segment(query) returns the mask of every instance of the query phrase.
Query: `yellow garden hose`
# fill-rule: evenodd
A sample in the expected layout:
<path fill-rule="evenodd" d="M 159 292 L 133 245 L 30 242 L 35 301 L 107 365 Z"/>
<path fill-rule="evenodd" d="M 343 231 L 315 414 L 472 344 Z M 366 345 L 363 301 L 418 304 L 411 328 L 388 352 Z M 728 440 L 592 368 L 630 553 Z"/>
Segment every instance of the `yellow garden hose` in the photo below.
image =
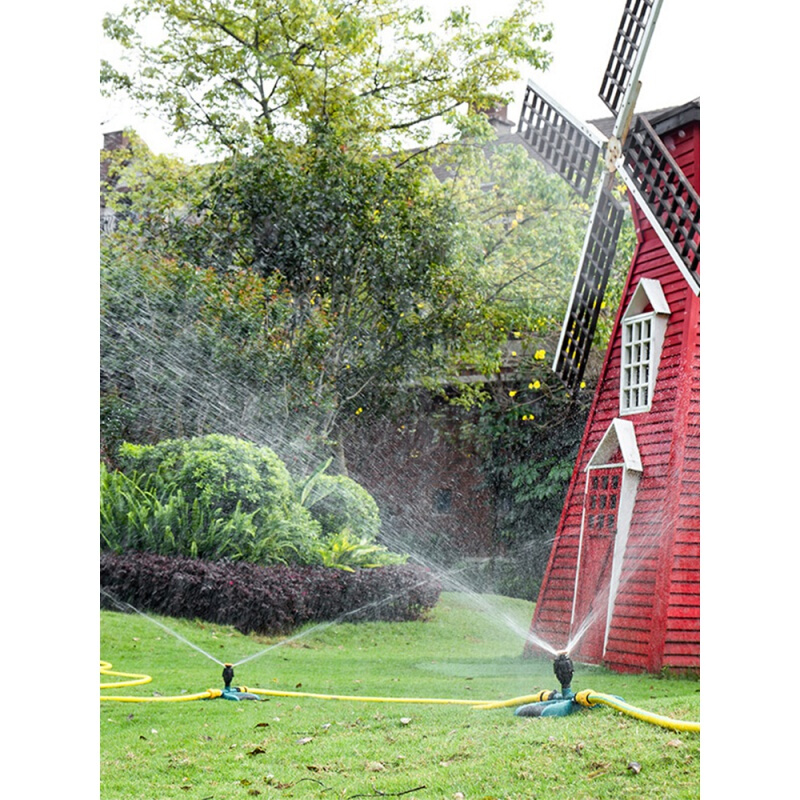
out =
<path fill-rule="evenodd" d="M 591 690 L 584 690 L 575 695 L 575 701 L 588 708 L 600 704 L 607 706 L 633 717 L 659 726 L 679 731 L 700 732 L 700 722 L 677 720 L 648 712 L 630 705 L 619 698 L 613 696 L 595 692 Z"/>
<path fill-rule="evenodd" d="M 503 701 L 487 702 L 480 702 L 473 705 L 474 708 L 482 710 L 520 706 L 529 703 L 542 702 L 552 699 L 556 693 L 551 690 L 544 690 L 534 695 L 518 697 Z"/>
<path fill-rule="evenodd" d="M 524 704 L 546 701 L 553 698 L 554 692 L 545 690 L 533 695 L 518 697 L 502 701 L 423 698 L 359 696 L 327 694 L 259 689 L 239 687 L 240 692 L 265 696 L 381 703 L 459 705 L 485 710 L 520 706 Z M 619 698 L 589 690 L 583 690 L 574 696 L 574 701 L 588 708 L 602 704 L 643 721 L 674 730 L 700 732 L 699 722 L 681 721 L 648 712 L 630 705 Z M 109 702 L 184 702 L 222 697 L 223 692 L 218 689 L 209 689 L 200 693 L 175 696 L 123 696 L 101 695 L 99 700 Z M 112 671 L 110 662 L 100 661 L 100 674 L 128 678 L 132 680 L 109 683 L 100 683 L 100 689 L 106 689 L 145 684 L 153 679 L 147 675 Z"/>
<path fill-rule="evenodd" d="M 148 675 L 131 673 L 115 672 L 111 670 L 111 663 L 100 660 L 100 671 L 101 675 L 109 675 L 119 677 L 131 678 L 134 680 L 123 681 L 111 683 L 100 683 L 100 689 L 115 688 L 145 684 L 151 682 L 152 678 Z"/>
<path fill-rule="evenodd" d="M 475 706 L 488 704 L 493 701 L 446 699 L 407 698 L 391 698 L 360 696 L 336 695 L 245 688 L 240 686 L 241 691 L 253 694 L 269 696 L 357 701 L 364 702 L 413 703 L 463 705 Z M 221 690 L 209 689 L 203 692 L 190 695 L 168 696 L 119 696 L 107 695 L 99 697 L 101 701 L 124 702 L 183 702 L 201 699 L 213 699 L 222 696 Z M 115 672 L 111 670 L 112 665 L 108 662 L 100 661 L 100 674 L 129 678 L 133 680 L 99 684 L 101 689 L 106 689 L 145 684 L 152 681 L 151 676 L 132 673 Z"/>
<path fill-rule="evenodd" d="M 241 691 L 252 694 L 268 696 L 370 702 L 464 705 L 475 707 L 490 705 L 493 701 L 422 698 L 394 698 L 340 695 L 257 689 L 239 687 Z M 220 689 L 208 689 L 207 691 L 190 695 L 168 696 L 130 696 L 126 697 L 109 695 L 99 697 L 101 701 L 124 702 L 183 702 L 201 699 L 213 699 L 223 695 Z M 132 678 L 133 680 L 114 683 L 102 683 L 99 688 L 103 689 L 137 685 L 147 683 L 153 679 L 149 676 L 130 673 L 112 672 L 110 662 L 100 661 L 100 674 Z"/>
<path fill-rule="evenodd" d="M 394 698 L 367 696 L 356 696 L 323 694 L 257 689 L 246 687 L 241 687 L 241 691 L 258 695 L 286 697 L 369 702 L 417 704 L 462 705 L 474 708 L 492 708 L 518 704 L 522 702 L 532 701 L 532 698 L 518 698 L 512 701 L 491 701 L 454 699 L 418 698 L 399 697 Z"/>
<path fill-rule="evenodd" d="M 206 699 L 210 699 L 221 696 L 221 691 L 212 689 L 203 692 L 190 695 L 171 696 L 167 697 L 161 696 L 142 697 L 136 696 L 100 696 L 100 701 L 129 702 L 185 702 Z"/>
<path fill-rule="evenodd" d="M 191 695 L 184 695 L 172 697 L 153 696 L 149 697 L 143 696 L 100 696 L 100 701 L 131 702 L 177 702 L 201 699 L 209 699 L 222 694 L 219 690 L 210 689 L 205 692 Z M 130 678 L 131 680 L 99 684 L 101 689 L 118 688 L 146 684 L 153 680 L 150 675 L 111 671 L 111 663 L 100 660 L 100 671 L 101 675 Z"/>

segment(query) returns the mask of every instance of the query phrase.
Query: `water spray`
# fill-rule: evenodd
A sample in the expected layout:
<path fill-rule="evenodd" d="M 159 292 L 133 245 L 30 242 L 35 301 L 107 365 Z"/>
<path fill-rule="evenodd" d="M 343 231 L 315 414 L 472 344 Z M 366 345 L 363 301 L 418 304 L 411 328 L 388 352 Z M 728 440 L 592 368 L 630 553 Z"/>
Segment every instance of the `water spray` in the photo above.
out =
<path fill-rule="evenodd" d="M 274 648 L 334 624 L 355 612 L 347 612 L 335 620 L 314 626 L 268 647 L 235 663 L 223 662 L 158 621 L 127 603 L 123 603 L 101 588 L 102 593 L 112 600 L 121 608 L 127 608 L 147 619 L 223 667 L 222 678 L 224 686 L 222 690 L 214 688 L 201 692 L 176 696 L 123 696 L 101 695 L 99 700 L 107 702 L 142 703 L 173 703 L 222 698 L 235 701 L 266 699 L 270 697 L 284 697 L 376 703 L 459 705 L 484 710 L 514 707 L 516 716 L 533 717 L 565 716 L 583 707 L 591 708 L 597 705 L 605 705 L 630 716 L 673 730 L 699 732 L 699 722 L 686 722 L 657 715 L 629 705 L 622 698 L 586 690 L 574 693 L 571 687 L 574 669 L 569 653 L 585 630 L 585 626 L 574 641 L 564 650 L 559 651 L 528 633 L 528 638 L 534 640 L 554 656 L 553 670 L 561 690 L 544 691 L 503 701 L 447 698 L 387 697 L 360 696 L 272 690 L 232 686 L 235 667 L 265 654 Z M 148 683 L 153 679 L 147 675 L 113 671 L 111 663 L 100 660 L 100 675 L 120 677 L 128 680 L 100 683 L 100 689 L 120 688 Z M 394 599 L 390 597 L 368 605 L 375 605 Z"/>

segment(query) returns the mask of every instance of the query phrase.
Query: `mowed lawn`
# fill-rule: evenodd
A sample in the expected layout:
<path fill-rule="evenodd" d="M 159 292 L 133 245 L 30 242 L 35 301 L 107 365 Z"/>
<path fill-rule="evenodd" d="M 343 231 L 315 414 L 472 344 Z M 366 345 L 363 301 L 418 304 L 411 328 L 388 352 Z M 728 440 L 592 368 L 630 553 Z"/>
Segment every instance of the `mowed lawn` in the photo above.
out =
<path fill-rule="evenodd" d="M 697 798 L 700 791 L 699 734 L 669 730 L 600 706 L 557 719 L 514 718 L 512 709 L 476 710 L 468 706 L 274 697 L 258 701 L 210 700 L 100 703 L 100 796 L 105 800 L 181 799 L 402 797 L 406 800 L 504 798 L 588 800 L 602 798 Z M 427 620 L 413 623 L 346 623 L 306 628 L 299 637 L 268 650 L 281 640 L 247 635 L 205 622 L 157 618 L 178 637 L 141 615 L 101 612 L 101 657 L 119 671 L 149 674 L 153 682 L 129 688 L 101 690 L 101 695 L 176 698 L 223 686 L 220 665 L 186 643 L 190 642 L 221 662 L 235 663 L 267 651 L 236 668 L 235 685 L 280 691 L 388 698 L 503 700 L 558 687 L 549 660 L 523 660 L 520 634 L 529 624 L 534 605 L 520 600 L 490 596 L 477 603 L 467 594 L 444 593 Z M 700 719 L 699 681 L 688 679 L 620 675 L 577 663 L 572 688 L 613 694 L 646 711 L 681 720 Z"/>

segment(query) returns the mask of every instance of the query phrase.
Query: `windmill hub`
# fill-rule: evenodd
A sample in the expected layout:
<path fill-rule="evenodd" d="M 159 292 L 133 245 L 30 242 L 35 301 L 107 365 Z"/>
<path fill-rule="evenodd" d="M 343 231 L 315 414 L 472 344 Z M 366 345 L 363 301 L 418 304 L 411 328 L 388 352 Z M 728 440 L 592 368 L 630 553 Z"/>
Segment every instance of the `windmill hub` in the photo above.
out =
<path fill-rule="evenodd" d="M 611 136 L 608 141 L 605 156 L 606 168 L 610 173 L 614 173 L 616 170 L 616 165 L 622 153 L 622 146 L 620 140 L 615 136 Z"/>

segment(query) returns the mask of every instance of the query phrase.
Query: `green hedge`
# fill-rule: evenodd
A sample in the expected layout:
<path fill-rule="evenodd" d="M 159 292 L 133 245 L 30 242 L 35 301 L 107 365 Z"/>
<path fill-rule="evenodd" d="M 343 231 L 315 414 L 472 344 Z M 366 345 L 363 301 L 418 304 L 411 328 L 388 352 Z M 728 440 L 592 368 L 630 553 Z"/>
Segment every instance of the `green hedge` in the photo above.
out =
<path fill-rule="evenodd" d="M 349 572 L 317 566 L 292 567 L 282 566 L 262 567 L 254 564 L 206 561 L 155 555 L 150 553 L 102 553 L 100 561 L 101 607 L 117 610 L 120 603 L 127 603 L 137 609 L 172 616 L 233 625 L 243 632 L 269 635 L 288 632 L 305 623 L 338 620 L 349 621 L 405 621 L 422 618 L 438 601 L 441 589 L 439 580 L 427 570 L 407 565 L 357 570 Z"/>

